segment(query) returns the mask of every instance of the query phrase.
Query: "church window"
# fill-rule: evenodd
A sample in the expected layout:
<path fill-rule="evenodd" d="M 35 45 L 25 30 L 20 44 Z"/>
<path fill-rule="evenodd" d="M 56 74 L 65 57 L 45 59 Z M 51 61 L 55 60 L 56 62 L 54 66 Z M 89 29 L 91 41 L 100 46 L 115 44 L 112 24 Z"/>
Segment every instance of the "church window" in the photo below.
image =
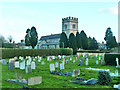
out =
<path fill-rule="evenodd" d="M 76 25 L 74 23 L 73 25 L 73 29 L 76 29 Z"/>
<path fill-rule="evenodd" d="M 65 29 L 67 29 L 67 25 L 65 25 Z"/>

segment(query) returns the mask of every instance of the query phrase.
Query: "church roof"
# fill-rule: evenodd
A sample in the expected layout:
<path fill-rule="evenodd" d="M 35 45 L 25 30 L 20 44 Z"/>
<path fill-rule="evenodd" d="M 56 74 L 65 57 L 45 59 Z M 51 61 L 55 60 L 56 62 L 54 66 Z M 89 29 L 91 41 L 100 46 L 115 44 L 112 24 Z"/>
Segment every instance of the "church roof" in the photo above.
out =
<path fill-rule="evenodd" d="M 50 34 L 52 35 L 43 36 L 39 39 L 42 40 L 53 39 L 60 38 L 61 34 Z"/>

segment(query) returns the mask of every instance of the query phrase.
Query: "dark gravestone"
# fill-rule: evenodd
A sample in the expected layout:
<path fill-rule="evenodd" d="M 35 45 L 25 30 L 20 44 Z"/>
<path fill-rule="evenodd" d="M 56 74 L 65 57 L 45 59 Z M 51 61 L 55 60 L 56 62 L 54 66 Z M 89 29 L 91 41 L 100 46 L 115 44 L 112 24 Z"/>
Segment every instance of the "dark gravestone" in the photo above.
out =
<path fill-rule="evenodd" d="M 14 63 L 9 63 L 8 66 L 8 70 L 13 70 L 14 68 Z"/>

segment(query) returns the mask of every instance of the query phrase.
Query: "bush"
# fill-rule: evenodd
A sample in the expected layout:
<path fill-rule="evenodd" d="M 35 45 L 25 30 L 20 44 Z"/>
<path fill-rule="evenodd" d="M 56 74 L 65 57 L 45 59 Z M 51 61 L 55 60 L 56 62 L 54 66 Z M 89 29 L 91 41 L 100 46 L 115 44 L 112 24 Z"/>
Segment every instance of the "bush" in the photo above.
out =
<path fill-rule="evenodd" d="M 11 58 L 17 56 L 23 56 L 21 57 L 30 56 L 43 56 L 56 55 L 72 55 L 73 53 L 72 49 L 68 48 L 60 49 L 16 49 L 8 48 L 10 49 L 6 48 L 8 49 L 1 49 L 0 50 L 2 50 L 2 58 Z"/>
<path fill-rule="evenodd" d="M 76 52 L 85 53 L 111 53 L 108 51 L 102 51 L 90 50 L 81 50 Z"/>
<path fill-rule="evenodd" d="M 108 72 L 104 71 L 99 71 L 98 76 L 98 83 L 101 85 L 109 85 L 111 83 L 112 79 Z"/>
<path fill-rule="evenodd" d="M 116 60 L 116 56 L 119 60 L 119 65 L 120 63 L 120 54 L 118 53 L 119 54 L 115 53 L 117 54 L 105 54 L 104 58 L 105 62 L 105 66 L 106 65 L 116 66 L 117 65 Z"/>

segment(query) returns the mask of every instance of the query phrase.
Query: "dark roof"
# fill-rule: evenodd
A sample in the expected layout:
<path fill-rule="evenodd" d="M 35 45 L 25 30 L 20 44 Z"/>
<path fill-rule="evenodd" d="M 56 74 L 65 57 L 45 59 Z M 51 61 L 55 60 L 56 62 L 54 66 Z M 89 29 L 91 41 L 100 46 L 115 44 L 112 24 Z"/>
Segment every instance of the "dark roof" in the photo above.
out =
<path fill-rule="evenodd" d="M 39 39 L 42 40 L 53 39 L 60 38 L 61 34 L 50 34 L 52 35 L 43 36 Z"/>

